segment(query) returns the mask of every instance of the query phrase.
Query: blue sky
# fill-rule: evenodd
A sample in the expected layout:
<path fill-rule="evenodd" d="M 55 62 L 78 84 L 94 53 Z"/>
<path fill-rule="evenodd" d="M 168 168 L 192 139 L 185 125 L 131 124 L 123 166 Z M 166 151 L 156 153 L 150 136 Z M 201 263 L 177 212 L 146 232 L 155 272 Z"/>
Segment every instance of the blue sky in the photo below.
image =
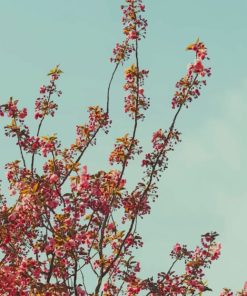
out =
<path fill-rule="evenodd" d="M 179 119 L 177 127 L 182 133 L 182 141 L 170 157 L 169 166 L 160 183 L 159 200 L 154 204 L 151 215 L 139 223 L 139 230 L 143 235 L 145 243 L 144 247 L 138 254 L 142 261 L 143 274 L 150 275 L 168 268 L 170 250 L 177 241 L 193 246 L 199 242 L 200 235 L 211 230 L 219 231 L 223 247 L 221 259 L 215 263 L 208 273 L 209 284 L 214 290 L 213 295 L 217 295 L 221 287 L 227 286 L 238 290 L 247 278 L 246 252 L 247 248 L 246 225 L 247 221 L 246 170 L 247 160 L 246 153 L 247 67 L 246 57 L 247 41 L 246 33 L 247 23 L 246 13 L 247 5 L 246 0 L 232 1 L 213 1 L 145 0 L 149 24 L 147 37 L 140 46 L 140 61 L 141 67 L 150 69 L 150 76 L 146 83 L 146 93 L 151 99 L 151 106 L 148 112 L 146 121 L 140 125 L 138 136 L 146 147 L 150 147 L 148 143 L 153 131 L 161 127 L 168 127 L 173 115 L 170 105 L 175 83 L 185 73 L 188 63 L 194 59 L 191 53 L 184 50 L 187 44 L 193 41 L 199 36 L 207 45 L 213 74 L 199 100 L 194 102 L 189 109 L 184 111 Z M 106 87 L 113 67 L 109 62 L 112 50 L 116 42 L 122 40 L 120 19 L 121 15 L 119 7 L 122 2 L 113 0 L 69 1 L 62 0 L 24 1 L 2 1 L 0 13 L 1 47 L 0 78 L 1 82 L 0 103 L 4 102 L 11 96 L 20 99 L 22 105 L 32 109 L 40 85 L 47 82 L 46 74 L 50 68 L 59 63 L 64 72 L 59 85 L 63 92 L 57 117 L 46 122 L 43 133 L 48 134 L 56 131 L 66 145 L 74 138 L 74 126 L 86 121 L 85 109 L 88 105 L 105 104 Z M 97 147 L 87 154 L 85 161 L 92 172 L 98 168 L 107 167 L 107 154 L 113 146 L 114 137 L 127 132 L 131 127 L 131 123 L 127 116 L 119 114 L 123 105 L 123 69 L 120 69 L 114 82 L 111 98 L 111 116 L 113 120 L 113 127 L 106 141 L 101 135 Z M 18 157 L 16 146 L 4 138 L 2 130 L 0 134 L 1 152 L 0 158 L 1 172 L 4 163 Z M 138 167 L 133 165 L 129 167 L 128 175 L 135 183 Z"/>

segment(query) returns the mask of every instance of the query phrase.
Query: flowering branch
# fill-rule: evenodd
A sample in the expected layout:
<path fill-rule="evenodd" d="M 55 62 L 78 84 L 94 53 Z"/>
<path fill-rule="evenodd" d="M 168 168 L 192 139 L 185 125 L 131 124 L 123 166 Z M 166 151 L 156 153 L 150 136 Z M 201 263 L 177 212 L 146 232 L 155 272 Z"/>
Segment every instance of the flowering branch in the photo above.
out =
<path fill-rule="evenodd" d="M 16 295 L 107 296 L 123 295 L 134 296 L 140 295 L 159 296 L 200 295 L 211 290 L 205 280 L 205 270 L 220 256 L 221 245 L 216 241 L 218 234 L 214 232 L 207 233 L 201 237 L 201 244 L 190 251 L 186 245 L 176 244 L 171 253 L 172 262 L 167 272 L 161 272 L 155 277 L 143 279 L 139 276 L 141 265 L 134 257 L 133 251 L 143 246 L 142 238 L 138 233 L 138 220 L 151 212 L 151 202 L 157 199 L 158 182 L 168 165 L 168 156 L 180 139 L 180 133 L 176 128 L 177 120 L 184 106 L 188 108 L 190 102 L 199 97 L 202 86 L 206 85 L 206 78 L 211 75 L 211 69 L 206 67 L 207 47 L 198 39 L 186 48 L 195 53 L 195 61 L 189 65 L 186 75 L 179 80 L 171 104 L 176 111 L 167 130 L 160 129 L 154 132 L 151 139 L 152 145 L 151 151 L 145 154 L 141 164 L 143 168 L 143 177 L 131 191 L 127 190 L 127 166 L 143 150 L 136 135 L 140 120 L 144 120 L 146 111 L 150 106 L 144 90 L 144 82 L 149 72 L 140 68 L 139 53 L 140 42 L 146 35 L 147 21 L 143 16 L 145 9 L 142 0 L 125 0 L 125 5 L 121 5 L 124 40 L 114 48 L 111 60 L 115 65 L 108 84 L 106 98 L 106 110 L 97 105 L 88 107 L 89 118 L 87 123 L 76 126 L 76 138 L 70 147 L 62 149 L 56 134 L 42 137 L 41 132 L 46 116 L 54 116 L 58 106 L 52 99 L 53 94 L 61 95 L 61 91 L 57 91 L 56 83 L 62 72 L 58 65 L 49 72 L 50 80 L 49 84 L 40 86 L 40 96 L 35 103 L 34 119 L 40 119 L 36 135 L 31 136 L 29 129 L 25 124 L 27 108 L 19 109 L 17 100 L 10 99 L 6 104 L 0 106 L 0 117 L 5 115 L 12 120 L 4 129 L 7 136 L 16 137 L 21 155 L 21 161 L 17 160 L 6 164 L 8 186 L 11 202 L 0 193 L 0 249 L 1 253 L 0 268 L 0 294 L 12 296 Z M 110 170 L 89 173 L 86 165 L 81 164 L 82 157 L 90 145 L 95 145 L 98 132 L 102 130 L 107 133 L 111 123 L 109 116 L 111 86 L 118 68 L 133 55 L 134 63 L 124 71 L 124 111 L 133 121 L 132 133 L 117 137 L 114 147 L 109 156 Z M 35 154 L 41 155 L 44 160 L 38 171 L 35 164 Z M 178 274 L 175 267 L 177 262 L 183 262 L 185 267 L 184 272 Z M 225 288 L 220 296 L 233 296 L 231 290 Z M 242 296 L 247 295 L 247 284 L 237 295 Z M 90 293 L 89 285 L 93 280 L 95 284 Z M 25 156 L 30 155 L 30 168 Z M 112 167 L 119 166 L 118 170 Z"/>

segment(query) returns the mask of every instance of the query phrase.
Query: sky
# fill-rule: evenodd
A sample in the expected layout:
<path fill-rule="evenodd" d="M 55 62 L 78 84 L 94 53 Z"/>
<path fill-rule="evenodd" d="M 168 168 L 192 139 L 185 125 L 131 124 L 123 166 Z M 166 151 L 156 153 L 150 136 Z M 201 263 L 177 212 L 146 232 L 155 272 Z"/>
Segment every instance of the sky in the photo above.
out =
<path fill-rule="evenodd" d="M 149 276 L 168 269 L 170 264 L 169 253 L 175 243 L 180 242 L 193 247 L 199 244 L 201 234 L 211 231 L 217 231 L 220 235 L 219 239 L 223 247 L 221 257 L 207 273 L 209 285 L 213 290 L 212 295 L 218 295 L 221 287 L 230 287 L 235 290 L 240 289 L 247 278 L 247 246 L 246 225 L 247 221 L 246 156 L 247 64 L 246 60 L 247 38 L 246 0 L 233 1 L 227 0 L 188 1 L 174 0 L 146 0 L 146 16 L 149 23 L 147 38 L 140 43 L 140 66 L 151 71 L 145 86 L 145 90 L 151 101 L 151 106 L 146 114 L 147 118 L 140 126 L 137 135 L 147 151 L 150 146 L 151 133 L 159 128 L 168 128 L 174 113 L 171 107 L 171 101 L 175 88 L 175 83 L 185 74 L 187 66 L 195 57 L 183 49 L 198 37 L 206 44 L 210 58 L 209 64 L 212 68 L 212 75 L 200 98 L 183 111 L 177 123 L 177 127 L 182 134 L 182 141 L 169 158 L 169 168 L 164 174 L 159 184 L 159 199 L 153 205 L 151 214 L 139 222 L 139 231 L 144 240 L 144 247 L 137 254 L 137 258 L 141 260 L 143 275 Z M 0 82 L 0 105 L 11 96 L 20 100 L 20 104 L 32 110 L 40 85 L 48 82 L 46 74 L 53 66 L 60 64 L 64 73 L 59 83 L 59 87 L 63 92 L 56 118 L 48 120 L 43 130 L 43 135 L 57 132 L 64 145 L 71 143 L 75 134 L 74 125 L 86 122 L 86 106 L 100 104 L 105 107 L 106 89 L 113 67 L 109 60 L 114 44 L 122 40 L 120 6 L 124 1 L 104 0 L 81 0 L 25 1 L 11 0 L 1 2 L 0 17 L 1 39 Z M 131 130 L 132 123 L 127 116 L 121 114 L 124 93 L 122 89 L 124 68 L 120 68 L 114 80 L 111 97 L 110 115 L 113 121 L 112 128 L 106 139 L 102 133 L 98 140 L 98 145 L 86 155 L 85 162 L 91 172 L 108 166 L 107 157 L 113 146 L 114 138 Z M 3 164 L 19 157 L 17 148 L 12 141 L 3 137 L 4 122 L 0 121 L 0 156 L 1 178 L 4 178 Z M 129 167 L 127 174 L 133 184 L 138 179 L 137 172 L 141 172 L 138 163 Z"/>

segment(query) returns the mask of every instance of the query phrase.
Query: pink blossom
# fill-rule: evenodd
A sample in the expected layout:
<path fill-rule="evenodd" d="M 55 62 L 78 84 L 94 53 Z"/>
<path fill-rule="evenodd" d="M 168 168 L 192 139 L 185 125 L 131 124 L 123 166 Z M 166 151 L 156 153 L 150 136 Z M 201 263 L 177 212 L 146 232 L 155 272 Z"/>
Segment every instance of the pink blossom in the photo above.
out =
<path fill-rule="evenodd" d="M 114 231 L 116 228 L 115 224 L 113 223 L 109 223 L 107 227 L 108 229 Z"/>
<path fill-rule="evenodd" d="M 194 71 L 195 73 L 199 73 L 203 72 L 204 68 L 204 67 L 201 60 L 199 59 L 195 62 L 194 67 Z"/>
<path fill-rule="evenodd" d="M 16 105 L 18 103 L 16 102 L 13 103 L 11 100 L 8 105 L 8 112 L 7 116 L 9 117 L 13 117 L 16 113 L 18 110 Z"/>
<path fill-rule="evenodd" d="M 18 115 L 20 119 L 24 119 L 27 115 L 27 108 L 23 108 L 22 111 L 20 111 L 19 115 Z"/>
<path fill-rule="evenodd" d="M 48 150 L 44 147 L 42 147 L 41 150 L 42 155 L 45 157 L 47 156 L 47 154 Z"/>
<path fill-rule="evenodd" d="M 10 214 L 8 218 L 9 221 L 15 221 L 16 217 L 17 219 L 17 214 L 13 212 L 13 213 Z"/>
<path fill-rule="evenodd" d="M 145 10 L 145 5 L 140 4 L 140 8 L 143 13 Z"/>
<path fill-rule="evenodd" d="M 62 257 L 63 256 L 63 252 L 62 251 L 58 249 L 58 251 L 57 249 L 55 253 L 57 257 Z"/>
<path fill-rule="evenodd" d="M 180 251 L 181 253 L 182 248 L 180 244 L 178 243 L 177 242 L 173 248 L 173 252 L 177 255 L 179 255 Z"/>
<path fill-rule="evenodd" d="M 40 88 L 40 93 L 43 94 L 46 92 L 46 86 L 44 85 L 43 84 Z"/>
<path fill-rule="evenodd" d="M 130 40 L 131 39 L 137 39 L 138 37 L 138 35 L 136 31 L 131 31 L 128 36 Z"/>
<path fill-rule="evenodd" d="M 76 246 L 76 242 L 72 239 L 71 238 L 68 242 L 68 243 L 71 247 L 75 247 Z"/>
<path fill-rule="evenodd" d="M 52 81 L 54 81 L 58 79 L 59 77 L 60 76 L 56 73 L 54 73 L 53 75 L 52 73 L 51 80 Z"/>
<path fill-rule="evenodd" d="M 215 260 L 219 258 L 221 249 L 221 244 L 219 243 L 216 244 L 216 243 L 210 247 L 209 251 L 211 255 L 212 260 Z"/>
<path fill-rule="evenodd" d="M 33 146 L 31 146 L 33 151 L 37 150 L 39 147 L 39 143 L 40 142 L 36 141 L 31 145 Z"/>
<path fill-rule="evenodd" d="M 109 287 L 108 283 L 104 283 L 103 286 L 103 291 L 106 292 L 107 291 Z"/>
<path fill-rule="evenodd" d="M 137 262 L 135 267 L 134 270 L 136 272 L 140 272 L 140 271 L 141 267 L 140 269 L 140 264 L 141 263 Z"/>
<path fill-rule="evenodd" d="M 42 113 L 41 115 L 41 113 L 37 111 L 37 113 L 36 111 L 34 116 L 36 120 L 39 118 L 40 118 L 44 117 Z"/>
<path fill-rule="evenodd" d="M 53 184 L 57 182 L 59 178 L 56 174 L 52 174 L 49 179 L 50 183 Z"/>
<path fill-rule="evenodd" d="M 144 95 L 144 90 L 145 89 L 141 88 L 139 90 L 139 95 L 143 95 L 142 96 Z"/>
<path fill-rule="evenodd" d="M 80 286 L 77 286 L 76 291 L 78 296 L 85 296 L 86 294 L 87 293 L 83 290 L 82 289 Z"/>
<path fill-rule="evenodd" d="M 82 168 L 82 172 L 80 178 L 80 183 L 81 187 L 86 189 L 87 188 L 89 187 L 89 181 L 88 183 L 89 176 L 87 172 L 87 167 L 85 164 Z"/>
<path fill-rule="evenodd" d="M 233 292 L 230 290 L 225 288 L 221 291 L 220 296 L 233 296 Z"/>

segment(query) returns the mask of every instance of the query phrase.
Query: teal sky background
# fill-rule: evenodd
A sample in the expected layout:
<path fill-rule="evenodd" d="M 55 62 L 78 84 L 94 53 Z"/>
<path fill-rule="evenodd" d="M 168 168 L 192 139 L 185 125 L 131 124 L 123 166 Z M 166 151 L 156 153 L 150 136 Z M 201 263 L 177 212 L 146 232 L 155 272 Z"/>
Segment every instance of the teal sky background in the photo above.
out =
<path fill-rule="evenodd" d="M 171 108 L 171 101 L 175 88 L 175 83 L 185 74 L 188 63 L 194 60 L 192 53 L 184 50 L 187 44 L 199 37 L 207 45 L 213 74 L 199 99 L 191 104 L 188 110 L 183 110 L 176 127 L 182 132 L 182 141 L 170 156 L 169 167 L 159 184 L 159 199 L 153 206 L 152 213 L 139 223 L 139 232 L 143 235 L 144 247 L 136 255 L 142 262 L 142 274 L 150 276 L 160 271 L 167 271 L 170 263 L 169 254 L 171 249 L 176 242 L 185 243 L 192 247 L 199 243 L 200 235 L 208 231 L 214 230 L 220 233 L 219 241 L 223 244 L 222 256 L 207 273 L 210 287 L 214 290 L 211 295 L 218 295 L 221 287 L 230 287 L 235 290 L 240 289 L 247 278 L 247 239 L 246 232 L 247 218 L 246 173 L 247 159 L 246 155 L 247 65 L 246 59 L 247 45 L 247 1 L 213 0 L 202 1 L 160 0 L 146 0 L 146 14 L 149 24 L 147 37 L 140 45 L 140 67 L 150 69 L 150 75 L 146 83 L 145 91 L 152 101 L 145 122 L 140 124 L 138 135 L 144 146 L 144 151 L 149 151 L 152 132 L 161 127 L 167 129 L 175 112 Z M 55 64 L 60 64 L 64 73 L 58 85 L 64 94 L 59 100 L 60 106 L 55 119 L 46 120 L 43 131 L 44 135 L 57 132 L 66 146 L 74 139 L 75 132 L 74 125 L 86 122 L 86 106 L 100 104 L 105 106 L 106 89 L 113 67 L 109 60 L 113 46 L 122 39 L 120 18 L 122 13 L 119 8 L 123 1 L 105 0 L 81 0 L 25 1 L 10 0 L 0 2 L 1 57 L 0 62 L 0 105 L 12 96 L 21 100 L 20 104 L 32 110 L 40 86 L 48 81 L 46 74 Z M 113 84 L 110 113 L 113 121 L 112 129 L 106 138 L 102 133 L 98 140 L 98 145 L 87 154 L 84 161 L 92 173 L 97 169 L 108 168 L 107 157 L 113 146 L 114 138 L 131 130 L 132 122 L 127 116 L 121 114 L 124 93 L 122 89 L 124 68 L 120 68 Z M 0 122 L 0 152 L 1 179 L 4 174 L 3 167 L 5 163 L 19 157 L 17 147 L 3 136 L 4 123 Z M 142 176 L 138 163 L 129 167 L 127 175 L 130 179 L 130 188 Z"/>

